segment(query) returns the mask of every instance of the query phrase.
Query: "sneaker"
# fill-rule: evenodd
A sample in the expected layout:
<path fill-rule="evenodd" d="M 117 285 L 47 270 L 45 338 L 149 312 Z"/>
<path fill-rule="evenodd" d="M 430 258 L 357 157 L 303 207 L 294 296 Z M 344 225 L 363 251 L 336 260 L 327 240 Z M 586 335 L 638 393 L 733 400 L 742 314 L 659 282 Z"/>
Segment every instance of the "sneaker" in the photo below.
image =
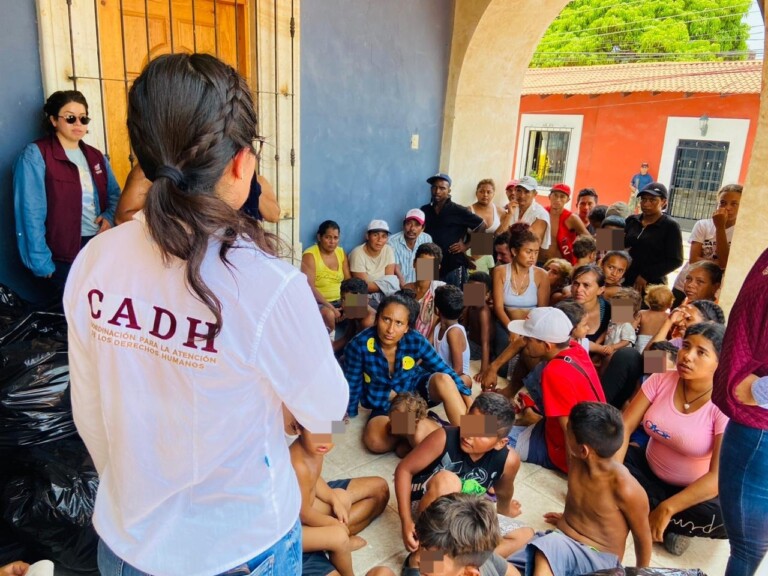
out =
<path fill-rule="evenodd" d="M 667 532 L 664 536 L 664 548 L 670 553 L 676 556 L 680 556 L 687 550 L 691 543 L 691 538 L 675 533 Z"/>

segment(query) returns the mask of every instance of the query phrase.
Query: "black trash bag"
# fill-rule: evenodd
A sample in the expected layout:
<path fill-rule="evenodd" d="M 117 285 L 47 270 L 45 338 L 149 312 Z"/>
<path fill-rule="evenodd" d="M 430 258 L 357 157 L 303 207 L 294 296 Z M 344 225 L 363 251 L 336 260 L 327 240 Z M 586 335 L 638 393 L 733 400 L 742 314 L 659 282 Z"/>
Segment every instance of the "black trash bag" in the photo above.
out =
<path fill-rule="evenodd" d="M 29 309 L 29 305 L 23 300 L 12 290 L 4 284 L 0 284 L 0 332 L 4 330 L 9 326 L 15 323 L 22 317 L 28 313 Z"/>
<path fill-rule="evenodd" d="M 6 523 L 0 520 L 0 566 L 4 566 L 18 560 L 22 560 L 29 563 L 35 562 L 40 559 L 32 554 L 25 545 L 18 541 L 18 540 Z"/>
<path fill-rule="evenodd" d="M 12 450 L 20 447 L 33 446 L 72 436 L 76 433 L 71 410 L 66 334 L 66 325 L 62 316 L 54 314 L 32 313 L 0 338 L 0 451 Z"/>
<path fill-rule="evenodd" d="M 15 536 L 35 554 L 75 572 L 91 572 L 97 570 L 97 551 L 98 537 L 91 522 L 98 484 L 98 475 L 80 437 L 70 439 L 31 448 L 16 456 L 13 465 L 18 473 L 7 482 L 0 495 L 0 506 L 3 510 L 3 518 L 11 528 Z"/>
<path fill-rule="evenodd" d="M 697 569 L 663 568 L 645 567 L 643 568 L 629 567 L 622 568 L 606 569 L 590 573 L 585 576 L 707 576 L 701 570 Z"/>
<path fill-rule="evenodd" d="M 65 318 L 63 314 L 48 312 L 41 312 L 37 311 L 29 314 L 12 326 L 7 328 L 0 336 L 0 348 L 12 343 L 24 341 L 27 342 L 40 338 L 46 338 L 60 342 L 65 346 L 67 341 L 67 326 Z"/>

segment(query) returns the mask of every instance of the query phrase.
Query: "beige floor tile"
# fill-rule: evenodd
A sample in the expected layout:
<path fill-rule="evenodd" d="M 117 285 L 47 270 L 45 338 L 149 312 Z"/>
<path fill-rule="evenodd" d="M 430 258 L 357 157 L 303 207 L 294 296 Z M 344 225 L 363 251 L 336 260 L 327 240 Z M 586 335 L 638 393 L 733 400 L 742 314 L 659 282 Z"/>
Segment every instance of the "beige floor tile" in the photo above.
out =
<path fill-rule="evenodd" d="M 368 545 L 360 550 L 353 553 L 353 563 L 355 570 L 355 574 L 362 575 L 369 569 L 382 564 L 385 559 L 393 557 L 400 552 L 405 552 L 400 534 L 400 523 L 396 512 L 388 506 L 382 515 L 359 535 L 368 541 Z"/>

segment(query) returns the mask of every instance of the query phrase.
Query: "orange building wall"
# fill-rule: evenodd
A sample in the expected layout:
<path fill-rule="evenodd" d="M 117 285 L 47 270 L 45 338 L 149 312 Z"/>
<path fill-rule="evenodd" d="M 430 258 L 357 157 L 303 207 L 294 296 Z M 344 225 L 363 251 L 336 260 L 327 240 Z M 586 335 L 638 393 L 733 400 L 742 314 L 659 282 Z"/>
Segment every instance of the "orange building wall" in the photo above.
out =
<path fill-rule="evenodd" d="M 704 114 L 712 118 L 728 118 L 749 119 L 750 123 L 739 180 L 743 183 L 749 163 L 756 130 L 759 105 L 759 94 L 725 96 L 705 94 L 695 94 L 687 98 L 681 93 L 666 93 L 653 95 L 647 91 L 624 96 L 620 94 L 602 94 L 594 98 L 587 95 L 577 95 L 566 99 L 563 95 L 554 95 L 544 98 L 537 95 L 524 96 L 521 100 L 520 114 L 580 114 L 584 116 L 581 144 L 573 192 L 585 187 L 594 187 L 598 192 L 601 204 L 610 204 L 617 201 L 627 201 L 629 194 L 629 182 L 632 176 L 639 172 L 639 163 L 644 160 L 650 163 L 649 172 L 657 178 L 668 117 L 699 117 Z M 540 196 L 538 200 L 548 206 L 547 199 Z M 518 173 L 515 165 L 513 174 Z"/>

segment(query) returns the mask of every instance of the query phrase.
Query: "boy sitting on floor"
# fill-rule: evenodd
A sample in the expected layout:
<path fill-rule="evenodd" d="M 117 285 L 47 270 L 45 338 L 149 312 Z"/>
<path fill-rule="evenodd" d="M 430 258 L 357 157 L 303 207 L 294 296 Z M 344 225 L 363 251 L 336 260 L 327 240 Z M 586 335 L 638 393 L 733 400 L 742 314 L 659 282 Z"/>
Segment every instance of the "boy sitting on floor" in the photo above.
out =
<path fill-rule="evenodd" d="M 455 286 L 445 285 L 435 289 L 435 312 L 439 320 L 433 331 L 431 343 L 444 362 L 453 368 L 468 388 L 472 388 L 472 380 L 469 375 L 470 359 L 470 350 L 465 328 L 459 322 L 459 318 L 464 308 L 463 295 L 462 290 Z"/>
<path fill-rule="evenodd" d="M 460 428 L 452 426 L 436 430 L 400 462 L 395 471 L 395 486 L 404 544 L 411 553 L 407 566 L 414 567 L 419 564 L 418 540 L 415 530 L 414 513 L 421 513 L 440 496 L 458 492 L 484 496 L 491 487 L 496 491 L 498 513 L 510 517 L 520 515 L 520 503 L 513 500 L 514 480 L 520 466 L 520 457 L 507 447 L 507 435 L 514 421 L 514 412 L 506 398 L 497 393 L 485 392 L 476 398 L 468 414 L 462 417 Z M 521 528 L 510 533 L 507 539 L 516 540 L 518 549 L 530 536 L 530 529 Z"/>
<path fill-rule="evenodd" d="M 330 574 L 336 571 L 343 576 L 353 576 L 351 552 L 366 546 L 366 541 L 356 535 L 383 512 L 389 500 L 389 489 L 386 481 L 379 477 L 367 477 L 333 481 L 326 483 L 321 476 L 324 457 L 333 447 L 332 434 L 314 434 L 298 425 L 299 437 L 290 447 L 291 461 L 297 477 L 302 496 L 300 515 L 302 524 L 303 574 Z M 329 551 L 330 559 L 324 554 Z"/>
<path fill-rule="evenodd" d="M 390 421 L 391 434 L 403 440 L 396 445 L 395 451 L 398 456 L 402 457 L 419 444 L 434 431 L 442 427 L 441 423 L 434 414 L 429 412 L 427 403 L 420 395 L 410 392 L 398 393 L 391 402 L 389 415 Z"/>
<path fill-rule="evenodd" d="M 620 566 L 629 532 L 633 534 L 637 566 L 644 567 L 650 563 L 652 542 L 649 524 L 649 503 L 643 488 L 622 464 L 612 459 L 623 443 L 623 420 L 620 412 L 608 404 L 593 402 L 583 402 L 573 406 L 567 426 L 567 446 L 569 458 L 568 487 L 564 513 L 546 513 L 545 519 L 556 526 L 557 530 L 537 534 L 522 551 L 512 556 L 509 560 L 519 566 L 524 564 L 526 575 L 542 575 L 575 576 Z"/>
<path fill-rule="evenodd" d="M 421 568 L 407 567 L 403 569 L 402 576 L 436 575 L 445 576 L 519 576 L 519 572 L 502 557 L 493 552 L 500 538 L 499 522 L 491 504 L 488 500 L 467 494 L 453 493 L 438 498 L 422 513 L 416 524 L 421 554 Z M 377 567 L 368 572 L 366 576 L 394 576 L 394 572 L 384 567 Z"/>

